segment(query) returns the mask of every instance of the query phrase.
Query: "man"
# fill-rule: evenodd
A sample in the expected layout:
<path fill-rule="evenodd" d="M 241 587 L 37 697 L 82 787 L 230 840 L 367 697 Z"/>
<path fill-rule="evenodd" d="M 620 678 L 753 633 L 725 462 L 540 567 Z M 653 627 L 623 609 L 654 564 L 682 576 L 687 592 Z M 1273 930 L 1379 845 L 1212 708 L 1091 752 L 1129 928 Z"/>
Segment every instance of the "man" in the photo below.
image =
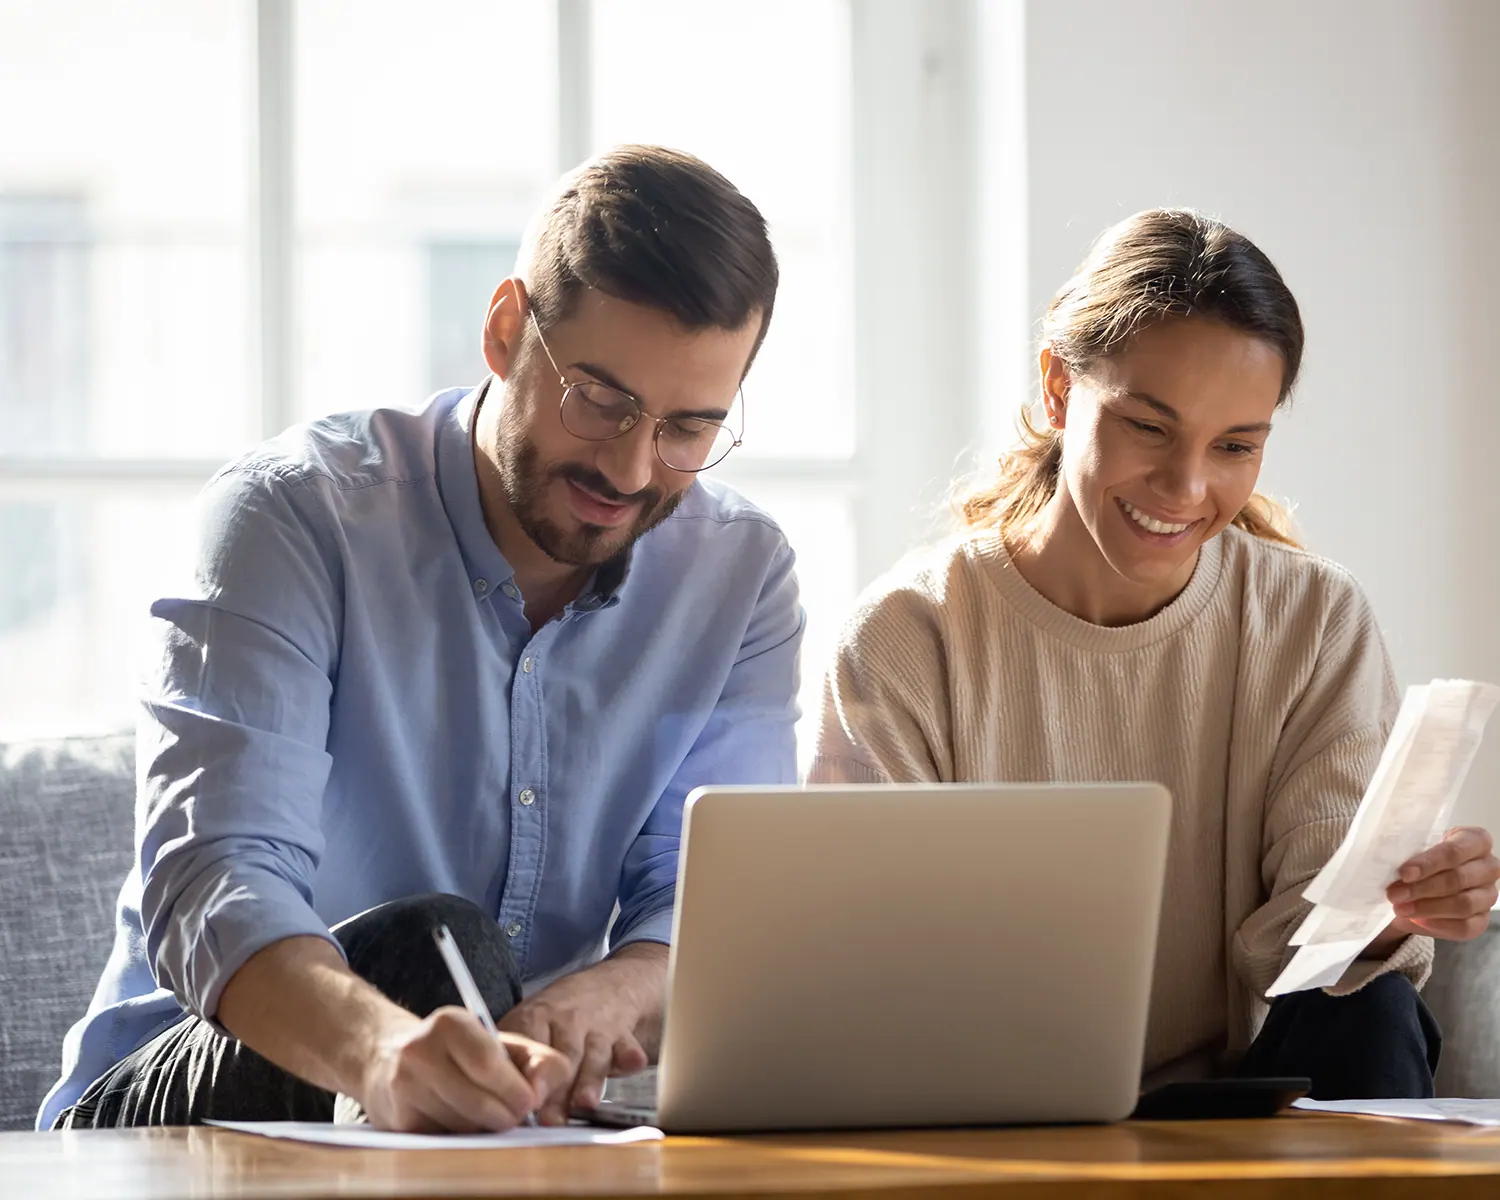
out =
<path fill-rule="evenodd" d="M 441 392 L 419 410 L 350 412 L 291 430 L 224 469 L 206 489 L 196 587 L 152 606 L 158 655 L 144 696 L 139 738 L 138 858 L 120 897 L 118 939 L 90 1009 L 64 1043 L 65 1073 L 40 1110 L 40 1127 L 194 1122 L 210 1118 L 360 1119 L 394 1129 L 506 1129 L 533 1113 L 548 1123 L 598 1099 L 606 1075 L 642 1068 L 653 1055 L 661 1021 L 683 799 L 698 784 L 793 781 L 797 662 L 803 624 L 789 547 L 773 521 L 731 492 L 697 476 L 739 443 L 744 414 L 736 396 L 770 321 L 779 275 L 762 216 L 730 183 L 697 159 L 656 147 L 622 147 L 578 169 L 532 225 L 517 271 L 497 288 L 482 331 L 490 378 L 476 390 Z M 503 1030 L 498 1042 L 462 1007 L 431 940 L 440 924 L 450 926 Z"/>

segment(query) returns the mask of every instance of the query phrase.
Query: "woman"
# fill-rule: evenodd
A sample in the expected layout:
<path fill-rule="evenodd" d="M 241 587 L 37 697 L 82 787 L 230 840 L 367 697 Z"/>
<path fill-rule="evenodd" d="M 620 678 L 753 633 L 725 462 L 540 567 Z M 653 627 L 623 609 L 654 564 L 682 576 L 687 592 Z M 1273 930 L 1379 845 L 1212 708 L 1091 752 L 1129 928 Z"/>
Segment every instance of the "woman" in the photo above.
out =
<path fill-rule="evenodd" d="M 1189 210 L 1147 210 L 1107 231 L 1049 305 L 1040 358 L 1043 423 L 1022 410 L 1024 445 L 1002 458 L 998 478 L 963 501 L 964 534 L 876 583 L 845 630 L 828 679 L 812 782 L 1158 780 L 1174 795 L 1171 843 L 1146 1050 L 1148 1080 L 1220 1074 L 1311 1075 L 1318 1097 L 1430 1096 L 1440 1034 L 1416 992 L 1431 968 L 1433 937 L 1466 940 L 1484 930 L 1500 871 L 1485 830 L 1461 829 L 1407 865 L 1389 894 L 1398 916 L 1334 988 L 1282 997 L 1251 1044 L 1262 997 L 1284 963 L 1289 936 L 1308 908 L 1300 893 L 1338 846 L 1377 762 L 1399 703 L 1387 655 L 1367 599 L 1346 571 L 1295 546 L 1283 511 L 1254 491 L 1273 418 L 1289 397 L 1303 351 L 1303 331 L 1296 302 L 1269 259 L 1234 230 Z M 1066 886 L 1067 847 L 1038 847 L 1057 858 L 1060 886 Z"/>

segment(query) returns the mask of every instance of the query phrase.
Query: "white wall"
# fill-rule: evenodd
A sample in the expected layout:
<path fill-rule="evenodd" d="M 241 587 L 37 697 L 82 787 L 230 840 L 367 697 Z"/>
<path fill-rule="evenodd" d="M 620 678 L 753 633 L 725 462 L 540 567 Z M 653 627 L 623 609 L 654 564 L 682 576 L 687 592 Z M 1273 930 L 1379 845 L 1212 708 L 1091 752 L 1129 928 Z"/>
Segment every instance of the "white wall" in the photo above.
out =
<path fill-rule="evenodd" d="M 1028 294 L 1033 322 L 1100 228 L 1140 208 L 1167 202 L 1215 211 L 1259 243 L 1279 266 L 1300 301 L 1308 333 L 1305 375 L 1272 441 L 1263 486 L 1296 502 L 1302 531 L 1313 549 L 1344 563 L 1360 577 L 1382 620 L 1402 684 L 1446 676 L 1500 679 L 1500 402 L 1496 387 L 1500 277 L 1500 3 L 1476 0 L 1027 0 L 1025 14 Z M 1466 788 L 1459 816 L 1500 828 L 1500 727 L 1497 720 Z"/>

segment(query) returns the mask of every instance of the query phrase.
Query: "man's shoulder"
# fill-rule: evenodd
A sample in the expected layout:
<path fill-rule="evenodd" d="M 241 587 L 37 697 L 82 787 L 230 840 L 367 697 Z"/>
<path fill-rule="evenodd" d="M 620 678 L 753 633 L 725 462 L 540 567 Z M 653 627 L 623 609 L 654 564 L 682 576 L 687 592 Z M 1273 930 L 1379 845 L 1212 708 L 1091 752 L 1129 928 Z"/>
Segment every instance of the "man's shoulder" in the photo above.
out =
<path fill-rule="evenodd" d="M 759 545 L 772 553 L 789 544 L 780 524 L 771 514 L 727 484 L 715 479 L 700 478 L 684 495 L 681 502 L 659 529 L 669 538 L 685 545 L 735 547 L 730 553 L 741 553 L 747 545 Z"/>
<path fill-rule="evenodd" d="M 316 485 L 337 493 L 346 493 L 384 484 L 397 485 L 419 483 L 436 473 L 436 429 L 467 389 L 449 389 L 412 408 L 389 407 L 338 412 L 295 425 L 225 465 L 215 478 L 237 477 L 263 485 L 293 488 Z"/>

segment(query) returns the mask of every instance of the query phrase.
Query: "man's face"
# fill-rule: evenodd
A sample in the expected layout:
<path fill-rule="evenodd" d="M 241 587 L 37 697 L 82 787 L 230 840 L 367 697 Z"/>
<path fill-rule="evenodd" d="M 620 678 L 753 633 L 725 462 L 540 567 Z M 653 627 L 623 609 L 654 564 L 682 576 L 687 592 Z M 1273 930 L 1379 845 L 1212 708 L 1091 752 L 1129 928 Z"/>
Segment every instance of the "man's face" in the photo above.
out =
<path fill-rule="evenodd" d="M 672 513 L 697 475 L 665 467 L 655 449 L 656 417 L 729 413 L 761 324 L 756 312 L 741 330 L 685 330 L 671 315 L 586 289 L 571 314 L 542 333 L 558 370 L 554 370 L 529 320 L 525 324 L 514 369 L 506 379 L 504 406 L 499 419 L 497 467 L 509 505 L 527 537 L 556 562 L 582 567 L 596 566 L 620 553 Z M 624 434 L 606 441 L 589 441 L 566 430 L 559 412 L 564 389 L 557 372 L 569 383 L 600 382 L 632 395 L 649 415 Z"/>

